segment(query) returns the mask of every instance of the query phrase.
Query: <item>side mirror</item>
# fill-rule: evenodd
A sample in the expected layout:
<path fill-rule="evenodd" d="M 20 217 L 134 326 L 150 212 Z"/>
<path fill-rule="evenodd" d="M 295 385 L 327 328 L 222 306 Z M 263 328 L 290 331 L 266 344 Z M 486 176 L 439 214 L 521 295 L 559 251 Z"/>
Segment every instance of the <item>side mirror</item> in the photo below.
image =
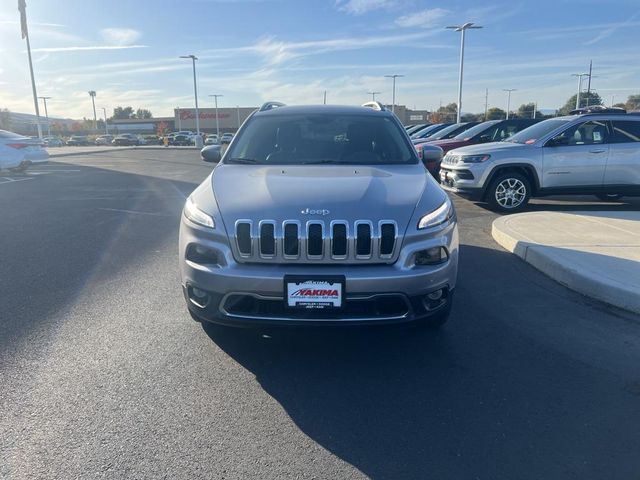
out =
<path fill-rule="evenodd" d="M 420 144 L 417 149 L 419 158 L 421 159 L 423 163 L 437 163 L 441 162 L 444 155 L 442 148 L 438 146 L 426 144 Z"/>
<path fill-rule="evenodd" d="M 487 143 L 491 141 L 491 139 L 489 135 L 481 135 L 479 139 L 479 143 Z"/>
<path fill-rule="evenodd" d="M 553 147 L 560 146 L 567 146 L 569 143 L 569 138 L 563 135 L 562 135 L 555 137 L 548 141 L 546 145 L 547 146 Z"/>
<path fill-rule="evenodd" d="M 203 161 L 210 163 L 219 163 L 221 159 L 221 150 L 220 146 L 216 145 L 205 146 L 201 151 L 201 157 Z"/>

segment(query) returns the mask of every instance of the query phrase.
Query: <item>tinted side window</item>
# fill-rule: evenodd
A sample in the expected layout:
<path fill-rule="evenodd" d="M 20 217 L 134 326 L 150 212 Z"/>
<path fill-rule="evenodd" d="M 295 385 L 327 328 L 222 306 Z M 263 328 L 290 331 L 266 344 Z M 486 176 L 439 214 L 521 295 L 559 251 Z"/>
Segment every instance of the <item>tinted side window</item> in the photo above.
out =
<path fill-rule="evenodd" d="M 640 142 L 640 121 L 612 121 L 613 127 L 612 143 L 617 143 Z"/>
<path fill-rule="evenodd" d="M 562 135 L 568 138 L 568 145 L 590 145 L 607 143 L 608 139 L 608 132 L 606 122 L 602 121 L 588 121 L 568 129 Z"/>
<path fill-rule="evenodd" d="M 501 141 L 505 140 L 511 136 L 524 128 L 524 124 L 520 122 L 515 122 L 505 121 L 500 124 L 495 130 L 495 132 L 493 132 L 492 141 Z"/>

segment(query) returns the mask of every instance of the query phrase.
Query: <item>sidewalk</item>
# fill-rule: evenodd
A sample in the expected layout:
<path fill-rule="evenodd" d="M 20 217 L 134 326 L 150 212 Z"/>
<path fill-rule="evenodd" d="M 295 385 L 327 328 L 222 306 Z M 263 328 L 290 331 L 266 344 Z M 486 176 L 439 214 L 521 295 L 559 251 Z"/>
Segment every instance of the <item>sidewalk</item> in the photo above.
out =
<path fill-rule="evenodd" d="M 192 150 L 201 150 L 191 146 L 175 146 L 165 147 L 161 145 L 145 145 L 141 146 L 130 146 L 126 147 L 104 146 L 82 146 L 76 147 L 72 146 L 68 147 L 67 146 L 46 148 L 50 158 L 97 153 L 113 152 L 140 149 L 146 150 L 167 149 Z"/>
<path fill-rule="evenodd" d="M 617 307 L 640 313 L 640 212 L 616 211 L 594 212 L 532 212 L 501 217 L 495 220 L 492 227 L 492 235 L 499 244 L 563 285 L 581 293 Z"/>

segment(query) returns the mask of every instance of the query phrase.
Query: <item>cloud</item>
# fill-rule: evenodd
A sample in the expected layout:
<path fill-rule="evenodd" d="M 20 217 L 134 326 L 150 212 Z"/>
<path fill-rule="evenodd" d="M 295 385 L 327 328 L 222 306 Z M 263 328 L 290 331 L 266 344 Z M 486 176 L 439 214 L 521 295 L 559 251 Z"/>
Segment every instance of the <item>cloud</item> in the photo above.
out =
<path fill-rule="evenodd" d="M 608 27 L 586 43 L 586 45 L 591 45 L 600 41 L 616 33 L 619 29 L 631 26 L 635 23 L 637 23 L 633 21 L 640 15 L 640 11 L 630 17 L 625 21 L 620 23 L 615 23 Z"/>
<path fill-rule="evenodd" d="M 80 46 L 60 47 L 40 48 L 32 49 L 32 52 L 50 53 L 53 52 L 67 52 L 84 51 L 107 50 L 136 49 L 134 48 L 148 48 L 148 45 L 128 45 L 124 46 L 118 45 L 107 45 L 103 46 Z"/>
<path fill-rule="evenodd" d="M 136 30 L 128 28 L 105 28 L 100 31 L 102 36 L 107 43 L 111 43 L 117 45 L 130 45 L 134 43 L 141 37 L 141 33 Z"/>
<path fill-rule="evenodd" d="M 434 8 L 432 9 L 427 9 L 414 13 L 402 16 L 395 20 L 395 24 L 399 26 L 408 28 L 413 27 L 417 27 L 426 28 L 431 27 L 439 21 L 440 19 L 449 14 L 449 11 L 441 8 Z"/>
<path fill-rule="evenodd" d="M 336 0 L 336 5 L 338 9 L 354 15 L 361 15 L 370 11 L 393 6 L 397 3 L 396 0 Z"/>

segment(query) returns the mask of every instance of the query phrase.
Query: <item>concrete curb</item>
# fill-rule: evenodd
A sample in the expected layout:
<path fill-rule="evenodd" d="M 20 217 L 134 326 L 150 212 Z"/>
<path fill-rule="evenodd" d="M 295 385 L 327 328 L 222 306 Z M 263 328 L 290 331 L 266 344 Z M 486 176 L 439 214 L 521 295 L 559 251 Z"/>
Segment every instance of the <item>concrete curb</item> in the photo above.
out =
<path fill-rule="evenodd" d="M 577 292 L 613 306 L 640 314 L 640 293 L 637 289 L 624 283 L 603 275 L 598 275 L 597 272 L 585 270 L 574 264 L 570 261 L 569 256 L 561 254 L 562 248 L 556 248 L 529 241 L 508 226 L 509 219 L 517 215 L 512 215 L 496 219 L 492 225 L 492 235 L 495 241 L 508 251 L 516 255 L 535 268 L 561 284 Z"/>
<path fill-rule="evenodd" d="M 49 154 L 49 158 L 55 158 L 71 156 L 86 155 L 97 153 L 104 153 L 121 151 L 132 150 L 166 150 L 170 149 L 191 150 L 202 150 L 200 148 L 187 146 L 181 147 L 165 147 L 161 145 L 151 145 L 149 146 L 141 146 L 119 147 L 108 147 L 91 150 L 83 150 L 80 146 L 78 151 L 62 152 L 50 152 L 48 149 Z"/>

